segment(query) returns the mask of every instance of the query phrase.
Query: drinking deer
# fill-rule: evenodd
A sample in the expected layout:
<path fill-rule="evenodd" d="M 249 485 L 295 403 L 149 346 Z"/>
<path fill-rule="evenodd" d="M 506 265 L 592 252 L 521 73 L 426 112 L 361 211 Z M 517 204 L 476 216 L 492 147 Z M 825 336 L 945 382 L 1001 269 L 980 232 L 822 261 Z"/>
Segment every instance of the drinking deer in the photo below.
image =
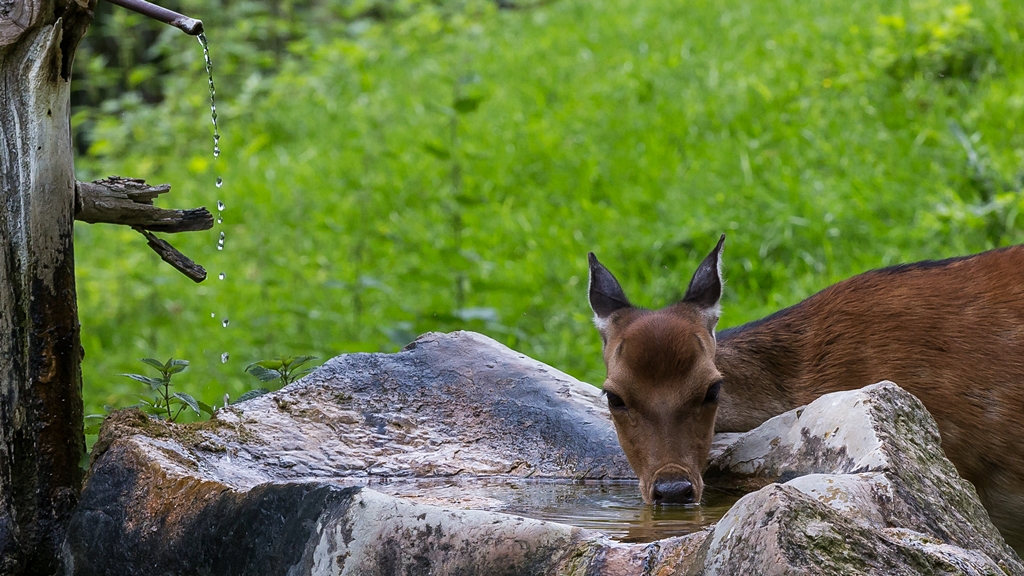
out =
<path fill-rule="evenodd" d="M 714 432 L 746 432 L 773 416 L 808 403 L 825 393 L 854 389 L 889 379 L 918 397 L 936 419 L 946 454 L 964 478 L 973 483 L 991 518 L 1013 548 L 1024 549 L 1024 246 L 1009 247 L 966 257 L 893 266 L 857 275 L 760 320 L 716 333 L 723 282 L 720 268 L 725 235 L 698 267 L 681 301 L 655 311 L 632 306 L 615 277 L 590 253 L 589 299 L 602 340 L 607 374 L 604 390 L 622 448 L 639 479 L 643 500 L 657 504 L 700 502 L 703 487 L 701 473 L 707 459 Z"/>

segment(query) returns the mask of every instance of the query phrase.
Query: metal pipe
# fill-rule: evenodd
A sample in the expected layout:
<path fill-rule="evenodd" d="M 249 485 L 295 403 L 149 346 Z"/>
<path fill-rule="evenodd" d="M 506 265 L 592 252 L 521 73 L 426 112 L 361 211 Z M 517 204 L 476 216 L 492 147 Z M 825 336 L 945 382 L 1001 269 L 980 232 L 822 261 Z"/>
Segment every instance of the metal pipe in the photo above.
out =
<path fill-rule="evenodd" d="M 190 35 L 196 36 L 203 33 L 203 25 L 201 20 L 194 19 L 143 0 L 107 0 L 112 3 L 175 27 Z"/>

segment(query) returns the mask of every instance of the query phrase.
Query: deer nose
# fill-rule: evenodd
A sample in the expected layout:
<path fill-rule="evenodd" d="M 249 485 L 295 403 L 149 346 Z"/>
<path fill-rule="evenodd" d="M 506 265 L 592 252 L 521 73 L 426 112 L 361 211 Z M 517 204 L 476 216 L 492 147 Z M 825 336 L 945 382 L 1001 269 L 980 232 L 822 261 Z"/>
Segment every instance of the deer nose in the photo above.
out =
<path fill-rule="evenodd" d="M 689 504 L 695 502 L 693 485 L 688 479 L 667 479 L 657 480 L 654 484 L 652 495 L 653 504 Z"/>

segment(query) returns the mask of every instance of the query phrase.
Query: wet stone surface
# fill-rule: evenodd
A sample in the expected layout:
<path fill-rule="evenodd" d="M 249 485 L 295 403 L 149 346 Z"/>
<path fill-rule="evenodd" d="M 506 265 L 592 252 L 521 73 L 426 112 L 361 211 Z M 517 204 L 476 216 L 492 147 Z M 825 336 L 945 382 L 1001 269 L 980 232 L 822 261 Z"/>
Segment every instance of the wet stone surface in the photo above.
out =
<path fill-rule="evenodd" d="M 205 470 L 219 481 L 247 486 L 266 481 L 320 478 L 446 477 L 456 475 L 501 475 L 538 478 L 633 478 L 597 389 L 474 333 L 462 333 L 458 336 L 425 335 L 398 354 L 350 354 L 333 359 L 295 385 L 219 412 L 213 429 L 202 434 L 207 441 L 198 445 Z M 241 429 L 254 436 L 255 442 L 237 432 Z"/>
<path fill-rule="evenodd" d="M 645 506 L 641 498 L 637 481 L 537 479 L 526 479 L 514 477 L 450 477 L 452 478 L 365 480 L 359 482 L 379 492 L 419 503 L 451 508 L 484 510 L 561 523 L 602 532 L 614 540 L 627 543 L 646 542 L 699 532 L 720 519 L 739 498 L 738 494 L 707 490 L 701 505 L 652 507 Z"/>
<path fill-rule="evenodd" d="M 829 396 L 771 420 L 750 433 L 717 437 L 707 476 L 709 485 L 748 492 L 730 510 L 705 508 L 661 513 L 642 505 L 598 390 L 475 333 L 427 334 L 399 353 L 342 355 L 287 389 L 223 410 L 203 425 L 166 425 L 134 412 L 119 412 L 105 423 L 84 493 L 63 548 L 68 574 L 595 574 L 708 573 L 910 574 L 925 573 L 1024 574 L 1024 565 L 1000 539 L 973 492 L 942 455 L 934 422 L 916 399 L 890 382 Z"/>

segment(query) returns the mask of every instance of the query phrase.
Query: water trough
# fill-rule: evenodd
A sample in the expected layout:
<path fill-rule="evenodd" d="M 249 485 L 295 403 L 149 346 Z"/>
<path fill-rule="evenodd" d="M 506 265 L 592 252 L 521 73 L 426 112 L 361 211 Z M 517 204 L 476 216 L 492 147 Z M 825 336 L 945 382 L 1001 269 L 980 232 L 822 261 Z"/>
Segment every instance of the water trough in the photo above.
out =
<path fill-rule="evenodd" d="M 727 495 L 700 508 L 658 510 L 643 506 L 598 390 L 475 333 L 427 334 L 399 353 L 340 355 L 295 385 L 219 412 L 203 425 L 167 425 L 135 412 L 120 412 L 105 423 L 86 487 L 64 546 L 68 574 L 467 574 L 846 573 L 905 574 L 932 573 L 1024 574 L 1024 565 L 993 528 L 971 487 L 942 455 L 935 423 L 915 398 L 889 382 L 829 396 L 771 420 L 750 434 L 718 435 L 706 479 Z M 728 495 L 750 492 L 730 508 Z"/>

